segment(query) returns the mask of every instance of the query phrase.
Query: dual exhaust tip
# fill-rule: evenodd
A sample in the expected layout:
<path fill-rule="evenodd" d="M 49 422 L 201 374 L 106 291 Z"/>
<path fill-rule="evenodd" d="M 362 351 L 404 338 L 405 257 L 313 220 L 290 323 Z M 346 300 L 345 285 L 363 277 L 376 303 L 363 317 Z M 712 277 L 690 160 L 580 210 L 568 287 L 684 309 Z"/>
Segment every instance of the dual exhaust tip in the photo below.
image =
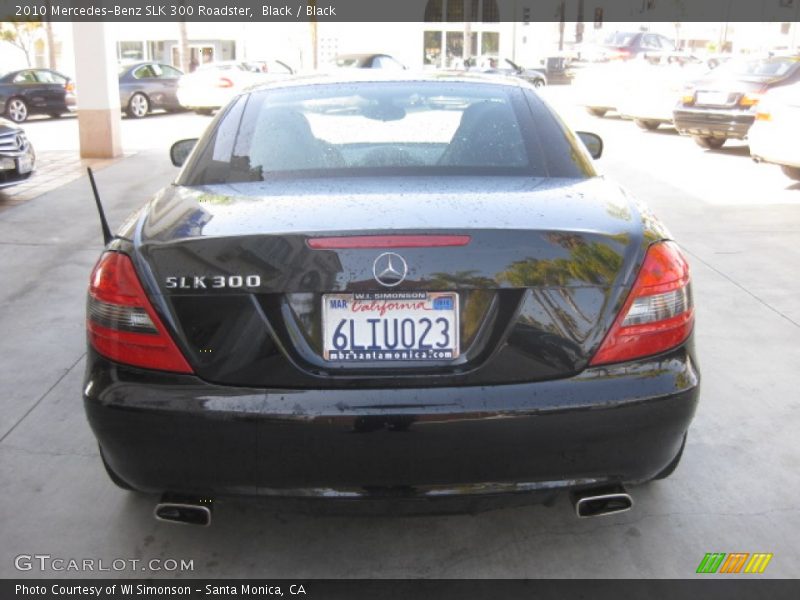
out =
<path fill-rule="evenodd" d="M 154 512 L 155 520 L 166 522 L 202 526 L 206 527 L 210 525 L 213 508 L 213 502 L 210 498 L 188 497 L 165 494 L 156 506 Z"/>
<path fill-rule="evenodd" d="M 613 485 L 606 487 L 572 491 L 570 495 L 576 514 L 580 518 L 587 518 L 625 512 L 631 509 L 633 505 L 633 500 L 622 485 Z M 154 512 L 156 520 L 166 522 L 201 526 L 208 527 L 211 523 L 213 507 L 213 500 L 208 498 L 186 497 L 171 495 L 164 495 L 156 506 Z"/>
<path fill-rule="evenodd" d="M 570 496 L 575 509 L 576 515 L 580 518 L 587 518 L 625 512 L 631 509 L 633 505 L 633 500 L 622 485 L 612 485 L 606 487 L 581 490 L 571 492 Z"/>

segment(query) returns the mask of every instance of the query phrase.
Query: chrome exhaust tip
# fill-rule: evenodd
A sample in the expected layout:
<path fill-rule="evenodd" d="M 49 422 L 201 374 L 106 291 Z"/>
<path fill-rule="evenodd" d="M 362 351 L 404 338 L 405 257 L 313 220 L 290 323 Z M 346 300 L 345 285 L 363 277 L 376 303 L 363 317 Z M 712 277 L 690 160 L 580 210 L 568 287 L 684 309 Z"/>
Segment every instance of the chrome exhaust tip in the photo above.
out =
<path fill-rule="evenodd" d="M 213 500 L 202 498 L 182 498 L 165 495 L 157 505 L 154 510 L 154 516 L 156 520 L 166 522 L 201 526 L 206 527 L 210 525 L 212 512 Z"/>
<path fill-rule="evenodd" d="M 571 499 L 575 508 L 576 514 L 579 518 L 587 518 L 625 512 L 631 509 L 633 505 L 633 500 L 622 485 L 603 487 L 576 491 L 571 492 Z"/>

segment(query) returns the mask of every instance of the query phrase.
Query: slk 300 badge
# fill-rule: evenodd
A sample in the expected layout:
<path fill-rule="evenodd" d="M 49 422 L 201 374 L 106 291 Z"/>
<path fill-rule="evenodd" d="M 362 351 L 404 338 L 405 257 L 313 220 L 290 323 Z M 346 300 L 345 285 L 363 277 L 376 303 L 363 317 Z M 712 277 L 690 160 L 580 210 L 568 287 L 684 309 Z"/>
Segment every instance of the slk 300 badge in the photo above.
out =
<path fill-rule="evenodd" d="M 228 276 L 169 276 L 165 278 L 165 287 L 168 289 L 221 289 L 228 288 L 232 289 L 245 288 L 253 288 L 260 287 L 261 283 L 260 275 L 230 275 Z"/>

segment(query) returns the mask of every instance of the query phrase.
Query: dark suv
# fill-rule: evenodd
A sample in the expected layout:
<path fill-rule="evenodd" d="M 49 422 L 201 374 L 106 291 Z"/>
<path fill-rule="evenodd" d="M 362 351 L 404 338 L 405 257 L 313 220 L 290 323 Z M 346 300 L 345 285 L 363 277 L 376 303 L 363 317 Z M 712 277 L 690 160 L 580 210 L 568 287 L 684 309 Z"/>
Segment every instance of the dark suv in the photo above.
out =
<path fill-rule="evenodd" d="M 756 108 L 761 98 L 769 89 L 800 81 L 800 56 L 773 56 L 766 58 L 727 62 L 696 82 L 684 94 L 673 113 L 675 127 L 682 135 L 691 135 L 700 146 L 706 148 L 721 148 L 728 139 L 745 139 L 755 119 Z"/>

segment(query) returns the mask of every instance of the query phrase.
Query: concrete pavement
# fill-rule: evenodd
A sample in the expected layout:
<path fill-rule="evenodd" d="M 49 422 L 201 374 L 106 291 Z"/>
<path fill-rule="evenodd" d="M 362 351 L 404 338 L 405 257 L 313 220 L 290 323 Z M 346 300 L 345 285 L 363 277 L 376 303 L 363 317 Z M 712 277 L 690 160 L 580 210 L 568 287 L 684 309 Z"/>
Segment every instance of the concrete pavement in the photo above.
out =
<path fill-rule="evenodd" d="M 631 513 L 589 520 L 576 520 L 565 496 L 552 509 L 539 506 L 496 511 L 475 516 L 417 517 L 321 517 L 274 512 L 244 501 L 219 504 L 211 529 L 173 526 L 152 520 L 154 498 L 127 493 L 114 487 L 105 475 L 79 399 L 84 355 L 84 299 L 89 272 L 103 245 L 87 181 L 83 178 L 0 214 L 0 333 L 0 466 L 2 542 L 0 546 L 0 577 L 90 576 L 94 573 L 16 571 L 13 559 L 20 554 L 45 554 L 68 559 L 191 559 L 195 570 L 178 573 L 124 571 L 110 575 L 229 577 L 691 577 L 706 552 L 774 552 L 774 557 L 763 577 L 798 577 L 800 524 L 798 467 L 800 463 L 800 368 L 800 281 L 796 276 L 800 253 L 800 189 L 739 153 L 707 153 L 675 134 L 645 134 L 626 122 L 606 118 L 587 123 L 607 140 L 602 168 L 650 204 L 691 256 L 697 312 L 697 342 L 703 377 L 701 403 L 681 465 L 671 479 L 631 489 L 636 503 Z M 165 153 L 170 139 L 100 171 L 97 180 L 112 224 L 117 224 L 175 174 Z M 767 202 L 741 191 L 755 187 L 776 192 Z M 695 184 L 684 169 L 703 175 Z"/>

